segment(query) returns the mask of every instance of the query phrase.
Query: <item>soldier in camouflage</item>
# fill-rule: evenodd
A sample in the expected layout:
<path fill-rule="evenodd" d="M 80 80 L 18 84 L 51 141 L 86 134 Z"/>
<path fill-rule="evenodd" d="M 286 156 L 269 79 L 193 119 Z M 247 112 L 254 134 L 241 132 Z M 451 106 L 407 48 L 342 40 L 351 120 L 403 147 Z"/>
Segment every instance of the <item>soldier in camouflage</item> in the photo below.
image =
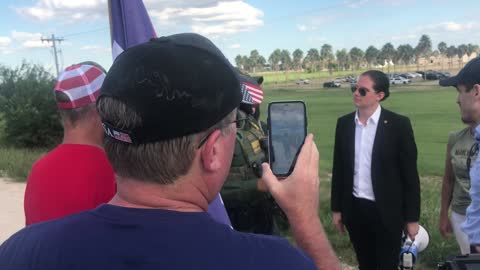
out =
<path fill-rule="evenodd" d="M 267 151 L 266 126 L 263 122 L 259 121 L 259 104 L 262 100 L 254 99 L 252 102 L 244 99 L 237 113 L 237 129 L 235 150 L 230 171 L 221 193 L 223 199 L 233 227 L 238 231 L 249 232 L 264 234 L 279 234 L 279 229 L 284 229 L 288 228 L 288 222 L 278 206 L 259 180 L 262 174 L 261 169 L 261 164 L 267 161 Z M 254 86 L 261 91 L 260 85 L 263 80 L 262 76 L 256 80 L 250 77 L 242 75 L 242 80 L 247 82 L 249 86 Z"/>

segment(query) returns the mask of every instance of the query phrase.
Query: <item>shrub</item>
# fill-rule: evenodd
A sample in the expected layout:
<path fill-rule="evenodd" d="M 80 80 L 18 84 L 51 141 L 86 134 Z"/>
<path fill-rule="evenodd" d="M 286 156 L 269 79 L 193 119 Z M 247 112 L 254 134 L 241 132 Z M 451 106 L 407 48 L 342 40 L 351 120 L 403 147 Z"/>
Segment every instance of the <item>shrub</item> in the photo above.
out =
<path fill-rule="evenodd" d="M 51 74 L 39 65 L 30 64 L 25 62 L 21 66 L 14 69 L 4 67 L 0 67 L 0 114 L 3 122 L 2 126 L 3 142 L 8 145 L 23 147 L 47 147 L 59 142 L 62 134 L 62 127 L 53 97 L 53 89 L 55 81 Z"/>

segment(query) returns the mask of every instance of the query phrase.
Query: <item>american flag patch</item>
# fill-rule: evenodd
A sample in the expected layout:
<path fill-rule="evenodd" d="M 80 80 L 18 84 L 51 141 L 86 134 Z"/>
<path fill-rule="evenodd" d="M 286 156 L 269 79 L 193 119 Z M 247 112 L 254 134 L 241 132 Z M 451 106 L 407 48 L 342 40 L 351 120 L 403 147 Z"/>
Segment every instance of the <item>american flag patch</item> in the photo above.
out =
<path fill-rule="evenodd" d="M 263 100 L 263 90 L 258 86 L 247 82 L 243 82 L 242 85 L 243 99 L 243 103 L 252 104 L 260 104 Z"/>
<path fill-rule="evenodd" d="M 132 143 L 132 140 L 129 134 L 128 133 L 117 130 L 108 124 L 106 123 L 102 123 L 103 128 L 106 135 L 117 140 L 127 143 Z"/>

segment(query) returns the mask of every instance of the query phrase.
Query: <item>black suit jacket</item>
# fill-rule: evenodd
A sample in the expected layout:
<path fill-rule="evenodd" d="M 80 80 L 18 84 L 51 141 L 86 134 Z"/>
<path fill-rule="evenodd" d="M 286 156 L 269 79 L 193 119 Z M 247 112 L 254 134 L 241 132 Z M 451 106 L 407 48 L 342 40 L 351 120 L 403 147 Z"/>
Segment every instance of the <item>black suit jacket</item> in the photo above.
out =
<path fill-rule="evenodd" d="M 387 228 L 397 229 L 403 227 L 406 222 L 418 221 L 420 212 L 420 188 L 417 167 L 417 150 L 410 121 L 407 117 L 399 115 L 382 108 L 378 124 L 372 152 L 371 170 L 372 184 L 376 203 L 383 221 Z M 341 212 L 343 222 L 347 223 L 351 215 L 354 174 L 355 128 L 355 111 L 338 119 L 336 128 L 331 196 L 331 208 L 333 212 Z"/>

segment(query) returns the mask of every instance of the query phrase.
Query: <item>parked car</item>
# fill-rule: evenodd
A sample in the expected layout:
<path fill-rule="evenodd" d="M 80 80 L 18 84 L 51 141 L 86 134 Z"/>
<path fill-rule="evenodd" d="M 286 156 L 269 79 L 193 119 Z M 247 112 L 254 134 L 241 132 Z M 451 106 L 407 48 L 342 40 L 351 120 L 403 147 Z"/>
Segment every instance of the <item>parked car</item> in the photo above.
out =
<path fill-rule="evenodd" d="M 390 79 L 390 84 L 394 85 L 397 84 L 408 84 L 410 81 L 407 79 L 403 77 L 399 76 L 391 78 Z"/>
<path fill-rule="evenodd" d="M 296 82 L 297 85 L 305 84 L 309 84 L 311 82 L 307 79 L 298 79 Z"/>
<path fill-rule="evenodd" d="M 422 74 L 415 72 L 410 72 L 412 73 L 407 73 L 409 74 L 413 77 L 411 78 L 421 78 L 422 76 Z"/>
<path fill-rule="evenodd" d="M 323 85 L 324 88 L 336 88 L 341 87 L 341 84 L 339 82 L 331 81 L 327 81 L 329 82 L 325 82 Z"/>
<path fill-rule="evenodd" d="M 408 79 L 413 79 L 418 77 L 422 77 L 422 75 L 418 73 L 408 72 L 409 73 L 404 73 L 400 74 L 400 76 Z"/>
<path fill-rule="evenodd" d="M 351 81 L 356 80 L 356 76 L 352 75 L 348 75 L 345 77 L 345 81 L 348 82 L 353 82 Z"/>

